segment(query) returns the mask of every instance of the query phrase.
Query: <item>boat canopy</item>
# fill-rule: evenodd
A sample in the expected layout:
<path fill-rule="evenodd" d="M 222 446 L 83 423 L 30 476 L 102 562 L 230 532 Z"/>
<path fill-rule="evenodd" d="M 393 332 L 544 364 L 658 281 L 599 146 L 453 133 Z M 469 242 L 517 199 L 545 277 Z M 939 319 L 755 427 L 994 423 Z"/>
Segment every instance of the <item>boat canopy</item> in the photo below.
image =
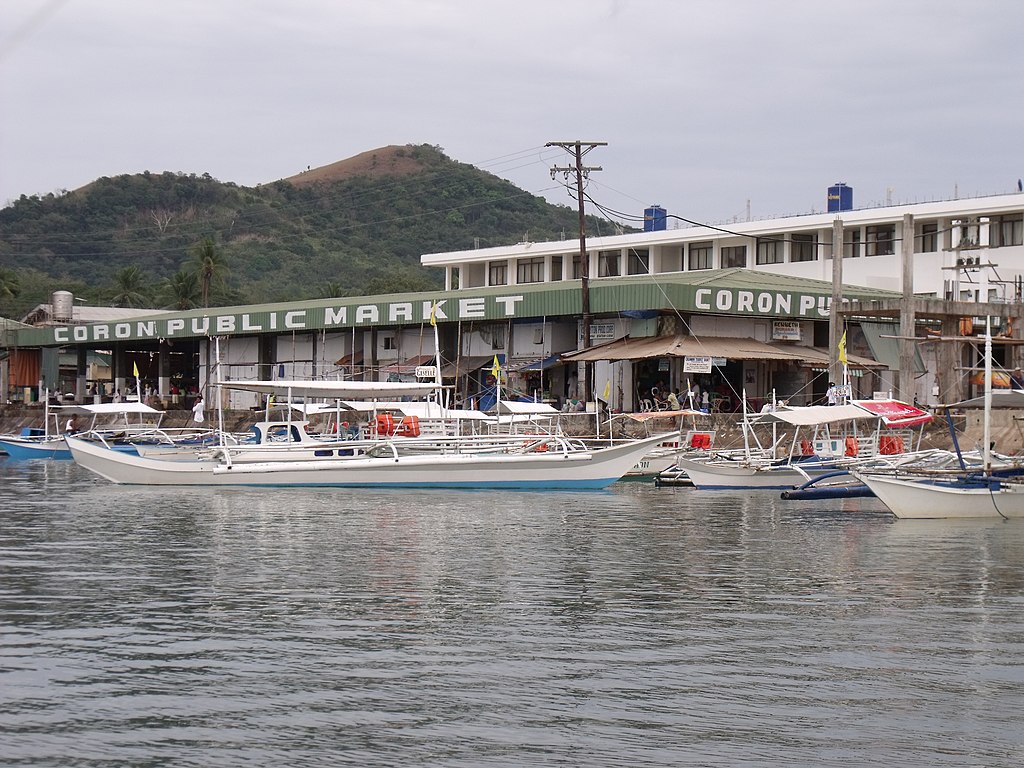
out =
<path fill-rule="evenodd" d="M 136 401 L 133 402 L 89 404 L 62 406 L 50 406 L 50 411 L 54 413 L 98 416 L 116 414 L 160 414 L 164 412 Z"/>
<path fill-rule="evenodd" d="M 392 400 L 400 397 L 415 396 L 423 396 L 439 389 L 437 383 L 401 382 L 279 380 L 269 381 L 238 381 L 219 382 L 220 386 L 232 389 L 256 392 L 271 395 L 310 398 L 329 398 L 346 400 L 368 398 L 386 398 Z"/>
<path fill-rule="evenodd" d="M 494 421 L 495 417 L 476 410 L 447 409 L 437 403 L 429 401 L 367 401 L 339 400 L 337 404 L 331 403 L 292 403 L 293 408 L 307 415 L 342 412 L 351 412 L 368 413 L 390 411 L 395 411 L 407 416 L 414 416 L 424 420 L 437 419 Z"/>
<path fill-rule="evenodd" d="M 932 414 L 914 406 L 895 400 L 857 400 L 847 404 L 831 406 L 786 406 L 767 413 L 756 414 L 757 423 L 784 423 L 796 426 L 810 426 L 854 420 L 872 419 L 881 420 L 886 427 L 899 428 L 915 426 L 926 423 L 933 418 Z"/>
<path fill-rule="evenodd" d="M 501 400 L 498 404 L 498 413 L 503 414 L 545 416 L 552 417 L 560 414 L 559 410 L 550 405 L 551 404 L 526 401 L 517 401 Z"/>

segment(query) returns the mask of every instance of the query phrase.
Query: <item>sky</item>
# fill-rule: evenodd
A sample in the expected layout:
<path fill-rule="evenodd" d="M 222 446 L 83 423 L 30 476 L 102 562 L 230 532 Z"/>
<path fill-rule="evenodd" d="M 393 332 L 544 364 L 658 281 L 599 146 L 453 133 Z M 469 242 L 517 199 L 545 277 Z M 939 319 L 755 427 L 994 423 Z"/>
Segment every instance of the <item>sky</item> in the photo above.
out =
<path fill-rule="evenodd" d="M 607 142 L 587 153 L 588 195 L 627 222 L 655 203 L 680 218 L 716 224 L 825 210 L 827 187 L 841 181 L 853 187 L 855 208 L 1011 192 L 1024 174 L 1021 140 L 1024 123 L 1024 3 L 1017 0 L 852 0 L 837 4 L 814 0 L 350 0 L 5 0 L 0 20 L 0 206 L 21 196 L 75 189 L 99 177 L 146 171 L 208 174 L 222 181 L 255 186 L 391 144 L 427 144 L 551 201 L 575 207 L 575 198 L 549 172 L 573 159 L 547 142 Z"/>

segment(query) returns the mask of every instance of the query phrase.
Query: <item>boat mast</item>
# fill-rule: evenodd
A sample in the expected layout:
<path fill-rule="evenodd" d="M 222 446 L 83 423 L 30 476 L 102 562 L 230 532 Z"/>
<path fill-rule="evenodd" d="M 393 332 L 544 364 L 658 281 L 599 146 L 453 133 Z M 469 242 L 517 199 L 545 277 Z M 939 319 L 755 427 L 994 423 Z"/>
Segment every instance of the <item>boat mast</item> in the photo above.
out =
<path fill-rule="evenodd" d="M 986 327 L 984 351 L 984 404 L 983 437 L 983 467 L 985 474 L 991 474 L 991 428 L 990 421 L 992 401 L 992 353 L 991 318 L 986 316 Z"/>

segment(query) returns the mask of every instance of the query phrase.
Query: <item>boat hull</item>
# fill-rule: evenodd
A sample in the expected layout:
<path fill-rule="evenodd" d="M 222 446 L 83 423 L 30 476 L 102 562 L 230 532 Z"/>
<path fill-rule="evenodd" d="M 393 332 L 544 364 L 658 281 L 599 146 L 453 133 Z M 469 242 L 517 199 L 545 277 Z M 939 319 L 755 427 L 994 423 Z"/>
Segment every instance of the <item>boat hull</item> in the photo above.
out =
<path fill-rule="evenodd" d="M 834 465 L 806 462 L 802 463 L 800 471 L 787 465 L 768 467 L 754 467 L 742 462 L 725 462 L 719 463 L 694 461 L 687 459 L 678 459 L 677 468 L 685 472 L 697 489 L 710 490 L 779 490 L 790 489 L 812 478 L 836 470 Z"/>
<path fill-rule="evenodd" d="M 0 448 L 8 454 L 11 460 L 51 459 L 64 460 L 69 460 L 73 457 L 63 438 L 46 439 L 32 438 L 4 437 L 0 441 Z"/>
<path fill-rule="evenodd" d="M 1024 486 L 1018 482 L 1009 483 L 999 481 L 979 482 L 973 484 L 947 480 L 864 474 L 857 475 L 898 519 L 991 519 L 1024 518 Z"/>
<path fill-rule="evenodd" d="M 377 457 L 359 456 L 299 462 L 254 462 L 229 466 L 217 461 L 171 461 L 124 454 L 74 438 L 68 440 L 74 459 L 83 467 L 115 483 L 149 485 L 332 487 L 553 489 L 601 489 L 617 481 L 664 435 L 616 446 L 579 452 L 546 451 L 517 454 L 483 453 L 479 454 L 441 453 Z"/>

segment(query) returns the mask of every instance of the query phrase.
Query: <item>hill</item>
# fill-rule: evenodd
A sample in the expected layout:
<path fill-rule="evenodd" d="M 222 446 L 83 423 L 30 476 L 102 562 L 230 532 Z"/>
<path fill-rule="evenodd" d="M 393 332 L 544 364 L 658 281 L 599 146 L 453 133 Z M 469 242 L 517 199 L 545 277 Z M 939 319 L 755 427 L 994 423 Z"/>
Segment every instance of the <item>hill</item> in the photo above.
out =
<path fill-rule="evenodd" d="M 428 290 L 441 285 L 442 275 L 419 265 L 421 253 L 504 245 L 521 241 L 527 231 L 535 241 L 555 239 L 578 228 L 576 209 L 553 205 L 493 175 L 450 159 L 436 146 L 385 147 L 251 189 L 203 175 L 166 172 L 104 177 L 66 195 L 24 196 L 0 212 L 0 316 L 19 317 L 60 288 L 93 303 L 184 309 L 202 305 L 198 272 L 201 258 L 213 266 L 208 304 L 253 303 L 408 290 Z M 587 222 L 591 232 L 610 232 L 611 223 L 592 218 Z"/>

